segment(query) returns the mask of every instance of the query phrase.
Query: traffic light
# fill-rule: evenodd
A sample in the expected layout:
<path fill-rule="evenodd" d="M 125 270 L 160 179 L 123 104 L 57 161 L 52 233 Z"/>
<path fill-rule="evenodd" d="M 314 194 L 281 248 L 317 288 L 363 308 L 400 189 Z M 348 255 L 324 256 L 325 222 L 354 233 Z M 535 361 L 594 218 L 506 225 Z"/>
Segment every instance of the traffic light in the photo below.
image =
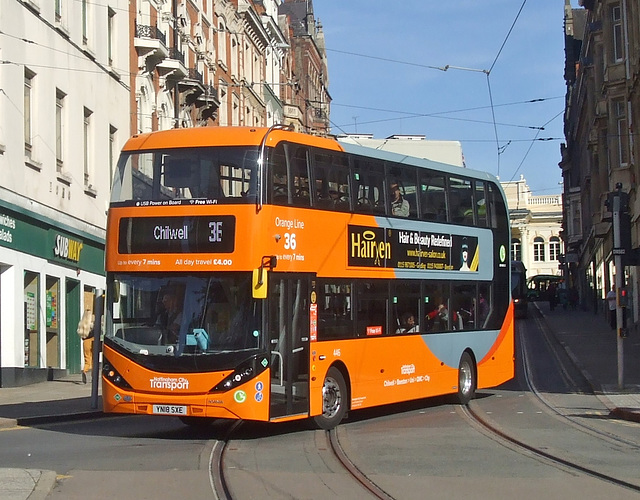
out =
<path fill-rule="evenodd" d="M 619 235 L 620 238 L 619 243 L 614 250 L 614 254 L 622 256 L 622 266 L 638 265 L 636 253 L 632 248 L 631 237 L 631 216 L 629 213 L 629 194 L 623 191 L 621 183 L 616 183 L 616 190 L 608 193 L 605 203 L 606 210 L 612 213 L 617 212 L 618 219 Z M 614 217 L 606 220 L 616 220 Z M 613 208 L 617 206 L 617 211 Z"/>
<path fill-rule="evenodd" d="M 619 307 L 623 307 L 624 308 L 628 307 L 628 290 L 626 287 L 622 287 L 618 289 L 617 290 L 618 294 L 617 298 Z"/>

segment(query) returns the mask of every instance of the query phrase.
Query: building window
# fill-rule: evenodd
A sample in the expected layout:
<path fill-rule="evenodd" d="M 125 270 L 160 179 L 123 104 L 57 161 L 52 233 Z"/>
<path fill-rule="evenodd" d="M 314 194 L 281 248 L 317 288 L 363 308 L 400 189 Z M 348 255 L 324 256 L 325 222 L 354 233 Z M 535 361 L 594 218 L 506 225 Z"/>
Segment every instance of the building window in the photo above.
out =
<path fill-rule="evenodd" d="M 612 33 L 613 39 L 612 41 L 614 61 L 619 62 L 624 59 L 624 51 L 623 30 L 620 4 L 612 7 L 611 11 L 612 23 Z"/>
<path fill-rule="evenodd" d="M 231 40 L 231 77 L 238 77 L 238 65 L 239 49 L 237 41 L 234 39 Z"/>
<path fill-rule="evenodd" d="M 82 12 L 82 30 L 83 44 L 87 45 L 88 31 L 88 0 L 82 0 L 81 10 Z"/>
<path fill-rule="evenodd" d="M 581 206 L 578 200 L 571 200 L 569 208 L 570 208 L 570 215 L 571 229 L 570 236 L 574 236 L 581 235 L 582 233 L 581 210 Z"/>
<path fill-rule="evenodd" d="M 91 119 L 92 111 L 87 108 L 84 108 L 83 137 L 83 154 L 84 176 L 84 183 L 85 187 L 90 187 L 90 175 L 91 171 L 90 166 L 90 151 L 91 143 L 90 145 L 91 135 Z"/>
<path fill-rule="evenodd" d="M 46 352 L 45 363 L 47 367 L 61 368 L 60 362 L 61 358 L 60 353 L 61 348 L 60 341 L 60 332 L 61 328 L 60 319 L 60 281 L 57 277 L 46 276 L 45 322 L 46 334 Z"/>
<path fill-rule="evenodd" d="M 550 260 L 555 261 L 559 260 L 559 257 L 561 253 L 561 246 L 559 237 L 554 236 L 549 239 L 549 256 Z"/>
<path fill-rule="evenodd" d="M 628 132 L 625 101 L 622 99 L 617 99 L 613 101 L 614 115 L 616 122 L 616 130 L 618 157 L 620 166 L 626 166 L 628 163 Z"/>
<path fill-rule="evenodd" d="M 113 178 L 115 167 L 115 163 L 118 153 L 115 148 L 117 147 L 116 140 L 117 128 L 111 125 L 110 124 L 109 131 L 109 161 L 110 175 L 109 179 L 110 183 Z"/>
<path fill-rule="evenodd" d="M 545 246 L 544 239 L 538 236 L 534 238 L 534 243 L 533 247 L 534 253 L 534 262 L 545 262 Z"/>
<path fill-rule="evenodd" d="M 56 171 L 60 173 L 63 171 L 64 149 L 64 105 L 65 93 L 56 88 Z"/>
<path fill-rule="evenodd" d="M 519 239 L 515 238 L 514 237 L 511 241 L 512 259 L 518 261 L 522 261 L 521 242 Z"/>
<path fill-rule="evenodd" d="M 55 0 L 55 21 L 58 22 L 61 20 L 62 16 L 62 0 Z"/>
<path fill-rule="evenodd" d="M 113 51 L 115 36 L 114 32 L 115 26 L 115 11 L 108 7 L 108 22 L 107 26 L 108 34 L 107 32 L 108 39 L 107 43 L 108 59 L 108 65 L 113 67 Z"/>
<path fill-rule="evenodd" d="M 25 156 L 31 159 L 33 147 L 32 113 L 33 103 L 33 86 L 35 77 L 35 73 L 25 68 L 24 81 L 24 114 L 23 112 L 24 127 Z"/>

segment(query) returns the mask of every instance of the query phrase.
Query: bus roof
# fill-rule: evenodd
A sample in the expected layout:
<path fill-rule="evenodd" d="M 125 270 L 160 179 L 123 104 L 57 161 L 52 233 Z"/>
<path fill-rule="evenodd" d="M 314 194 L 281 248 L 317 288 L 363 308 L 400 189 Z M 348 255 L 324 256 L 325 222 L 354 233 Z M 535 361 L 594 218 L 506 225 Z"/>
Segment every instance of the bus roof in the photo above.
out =
<path fill-rule="evenodd" d="M 180 128 L 133 135 L 125 144 L 123 148 L 123 152 L 132 152 L 140 150 L 150 150 L 218 146 L 260 146 L 265 135 L 269 129 L 265 127 L 209 126 L 205 127 Z M 336 140 L 282 129 L 275 129 L 269 132 L 267 145 L 274 146 L 282 141 L 288 141 L 335 151 L 339 151 L 381 160 L 393 161 L 398 163 L 433 169 L 455 175 L 459 175 L 492 181 L 502 190 L 502 186 L 494 176 L 486 172 L 397 153 L 349 143 L 340 142 Z"/>
<path fill-rule="evenodd" d="M 217 126 L 209 127 L 180 128 L 134 135 L 124 144 L 123 151 L 128 152 L 139 150 L 151 150 L 173 148 L 183 148 L 217 146 L 260 146 L 263 139 L 269 128 L 264 127 L 226 127 Z M 338 151 L 343 151 L 341 145 L 335 140 L 284 130 L 277 129 L 271 131 L 268 138 L 267 145 L 273 145 L 283 140 L 287 140 L 302 144 Z"/>

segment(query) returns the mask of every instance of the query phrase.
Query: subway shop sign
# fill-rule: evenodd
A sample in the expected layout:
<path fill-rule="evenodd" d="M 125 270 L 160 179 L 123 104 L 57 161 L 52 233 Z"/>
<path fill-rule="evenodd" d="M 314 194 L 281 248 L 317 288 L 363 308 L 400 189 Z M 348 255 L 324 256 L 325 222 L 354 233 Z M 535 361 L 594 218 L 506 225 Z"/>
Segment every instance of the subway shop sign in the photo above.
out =
<path fill-rule="evenodd" d="M 81 253 L 84 245 L 82 241 L 73 238 L 63 234 L 55 232 L 52 233 L 53 239 L 53 254 L 55 259 L 76 264 L 80 262 Z"/>

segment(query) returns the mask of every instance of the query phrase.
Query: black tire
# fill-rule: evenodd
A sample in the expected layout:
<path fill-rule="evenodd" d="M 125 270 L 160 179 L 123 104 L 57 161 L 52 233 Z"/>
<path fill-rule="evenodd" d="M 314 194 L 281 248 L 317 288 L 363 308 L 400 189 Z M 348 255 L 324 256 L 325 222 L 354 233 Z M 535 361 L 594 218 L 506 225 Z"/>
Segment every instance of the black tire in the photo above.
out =
<path fill-rule="evenodd" d="M 466 405 L 475 397 L 476 385 L 476 368 L 472 358 L 468 352 L 464 352 L 461 357 L 459 365 L 458 378 L 458 400 L 461 405 Z"/>
<path fill-rule="evenodd" d="M 348 391 L 346 383 L 342 374 L 336 367 L 331 367 L 328 371 L 323 383 L 322 392 L 323 393 L 322 414 L 314 417 L 314 422 L 320 429 L 329 430 L 337 426 L 343 419 L 346 414 L 348 407 Z"/>

